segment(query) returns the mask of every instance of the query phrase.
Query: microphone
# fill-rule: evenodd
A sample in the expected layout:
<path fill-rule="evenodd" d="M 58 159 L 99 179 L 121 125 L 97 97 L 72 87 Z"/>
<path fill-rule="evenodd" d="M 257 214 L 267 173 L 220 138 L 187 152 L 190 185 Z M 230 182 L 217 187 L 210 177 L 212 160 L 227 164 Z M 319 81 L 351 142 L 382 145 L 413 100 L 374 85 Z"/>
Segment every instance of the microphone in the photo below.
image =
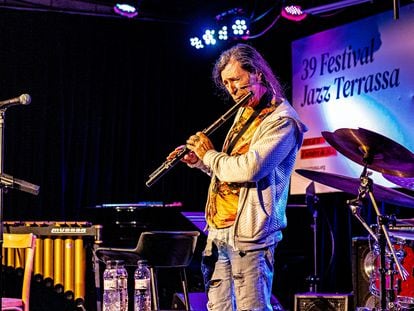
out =
<path fill-rule="evenodd" d="M 18 105 L 26 105 L 30 104 L 31 100 L 31 98 L 29 94 L 23 94 L 18 97 L 2 101 L 0 101 L 0 109 L 5 109 L 11 106 Z"/>
<path fill-rule="evenodd" d="M 36 185 L 30 183 L 23 180 L 18 179 L 6 174 L 0 174 L 0 187 L 15 189 L 25 192 L 30 193 L 34 195 L 38 195 L 40 187 Z"/>

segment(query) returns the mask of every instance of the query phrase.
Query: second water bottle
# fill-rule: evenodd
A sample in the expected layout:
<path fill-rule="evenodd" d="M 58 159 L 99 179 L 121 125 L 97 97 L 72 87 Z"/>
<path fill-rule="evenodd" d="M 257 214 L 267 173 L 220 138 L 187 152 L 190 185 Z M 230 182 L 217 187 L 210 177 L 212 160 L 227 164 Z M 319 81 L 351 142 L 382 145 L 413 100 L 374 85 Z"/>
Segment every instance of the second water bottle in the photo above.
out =
<path fill-rule="evenodd" d="M 151 311 L 151 292 L 150 288 L 151 284 L 150 280 L 151 276 L 149 267 L 146 260 L 139 260 L 137 269 L 135 270 L 134 277 L 134 311 Z"/>

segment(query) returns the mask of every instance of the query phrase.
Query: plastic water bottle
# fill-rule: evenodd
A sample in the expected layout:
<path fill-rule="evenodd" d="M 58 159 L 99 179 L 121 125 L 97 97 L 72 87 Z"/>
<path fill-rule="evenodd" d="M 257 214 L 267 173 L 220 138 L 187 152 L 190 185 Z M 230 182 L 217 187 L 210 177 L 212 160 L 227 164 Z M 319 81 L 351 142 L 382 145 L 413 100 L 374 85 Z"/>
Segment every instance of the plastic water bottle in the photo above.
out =
<path fill-rule="evenodd" d="M 106 262 L 106 267 L 103 274 L 103 285 L 104 289 L 103 294 L 103 311 L 111 311 L 116 309 L 116 296 L 117 294 L 116 289 L 116 285 L 115 270 L 113 266 L 115 262 L 109 261 Z"/>
<path fill-rule="evenodd" d="M 150 282 L 150 270 L 147 264 L 147 260 L 139 260 L 137 269 L 135 270 L 134 277 L 134 311 L 151 311 L 151 299 Z"/>
<path fill-rule="evenodd" d="M 103 274 L 104 289 L 103 298 L 103 311 L 128 311 L 128 294 L 127 283 L 128 275 L 124 265 L 123 261 L 119 260 L 110 260 L 106 262 L 106 268 Z"/>
<path fill-rule="evenodd" d="M 120 306 L 119 310 L 122 311 L 128 311 L 128 274 L 123 262 L 121 260 L 120 264 L 118 260 L 117 271 L 118 288 L 120 295 Z"/>

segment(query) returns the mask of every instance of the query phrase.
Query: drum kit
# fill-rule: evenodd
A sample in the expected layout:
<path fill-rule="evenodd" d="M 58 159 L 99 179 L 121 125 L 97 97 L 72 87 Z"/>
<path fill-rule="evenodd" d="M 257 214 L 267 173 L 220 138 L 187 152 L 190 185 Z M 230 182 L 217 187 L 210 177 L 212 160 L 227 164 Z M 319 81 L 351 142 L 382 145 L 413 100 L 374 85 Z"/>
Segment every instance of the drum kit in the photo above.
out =
<path fill-rule="evenodd" d="M 399 311 L 414 310 L 414 219 L 397 219 L 392 215 L 382 215 L 375 200 L 395 205 L 414 208 L 414 197 L 399 191 L 382 186 L 374 184 L 370 176 L 372 170 L 382 173 L 383 177 L 393 183 L 408 190 L 414 190 L 414 154 L 403 146 L 375 132 L 362 128 L 353 129 L 347 128 L 341 128 L 331 132 L 323 131 L 322 135 L 329 144 L 342 154 L 363 167 L 360 178 L 352 178 L 340 175 L 317 171 L 302 169 L 295 169 L 298 174 L 314 181 L 343 191 L 351 194 L 356 193 L 356 198 L 346 201 L 353 214 L 368 232 L 370 237 L 373 241 L 372 245 L 373 263 L 374 267 L 371 272 L 369 289 L 372 295 L 378 298 L 379 303 L 371 309 L 378 311 Z M 360 210 L 367 200 L 370 202 L 375 211 L 377 223 L 373 225 L 368 225 L 361 215 Z M 371 310 L 369 307 L 362 310 Z"/>

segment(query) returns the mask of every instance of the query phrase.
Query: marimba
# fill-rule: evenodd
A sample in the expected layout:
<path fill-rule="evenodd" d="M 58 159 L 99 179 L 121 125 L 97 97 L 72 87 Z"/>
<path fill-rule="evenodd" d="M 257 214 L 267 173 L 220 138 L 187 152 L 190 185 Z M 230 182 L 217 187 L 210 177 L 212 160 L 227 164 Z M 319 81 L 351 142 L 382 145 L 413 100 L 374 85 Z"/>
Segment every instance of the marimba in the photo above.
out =
<path fill-rule="evenodd" d="M 86 269 L 88 263 L 94 264 L 92 256 L 93 250 L 102 243 L 101 237 L 102 225 L 94 225 L 85 221 L 62 222 L 44 221 L 4 221 L 4 233 L 32 233 L 37 236 L 34 266 L 34 279 L 39 282 L 44 282 L 45 286 L 54 288 L 57 293 L 62 293 L 66 299 L 75 301 L 76 306 L 82 306 L 85 302 L 85 291 Z M 17 265 L 20 263 L 16 262 L 4 262 L 3 264 L 9 266 Z"/>

